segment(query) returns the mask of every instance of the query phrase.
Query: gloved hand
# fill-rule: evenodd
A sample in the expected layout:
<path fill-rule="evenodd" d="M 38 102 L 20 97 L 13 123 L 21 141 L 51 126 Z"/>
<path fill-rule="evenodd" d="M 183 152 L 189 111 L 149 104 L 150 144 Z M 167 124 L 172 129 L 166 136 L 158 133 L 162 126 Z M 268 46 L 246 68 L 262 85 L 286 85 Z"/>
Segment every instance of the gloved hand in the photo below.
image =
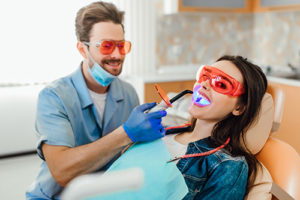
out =
<path fill-rule="evenodd" d="M 161 118 L 165 116 L 166 116 L 167 112 L 163 110 L 164 111 L 158 111 L 150 113 L 143 112 L 149 109 L 150 109 L 156 105 L 155 101 L 152 103 L 146 103 L 136 107 L 131 113 L 129 117 L 125 123 L 124 122 L 123 127 L 125 131 L 129 137 L 133 142 L 139 142 L 150 141 L 163 137 L 165 134 L 165 130 L 162 125 L 161 123 L 162 119 Z"/>

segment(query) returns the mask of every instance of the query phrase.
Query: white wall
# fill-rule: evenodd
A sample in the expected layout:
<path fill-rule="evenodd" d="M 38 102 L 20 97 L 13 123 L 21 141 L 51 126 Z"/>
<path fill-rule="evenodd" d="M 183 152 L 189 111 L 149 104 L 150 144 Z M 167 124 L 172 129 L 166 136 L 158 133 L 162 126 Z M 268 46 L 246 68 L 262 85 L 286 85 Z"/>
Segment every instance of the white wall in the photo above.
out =
<path fill-rule="evenodd" d="M 76 48 L 75 23 L 75 17 L 77 12 L 81 7 L 95 1 L 89 0 L 77 0 L 67 1 L 53 0 L 49 1 L 39 0 L 16 0 L 14 1 L 0 1 L 0 22 L 1 26 L 0 37 L 0 53 L 1 57 L 0 74 L 0 84 L 11 82 L 15 83 L 48 82 L 70 73 L 78 67 L 81 57 Z M 155 12 L 154 1 L 128 0 L 107 0 L 116 4 L 119 9 L 125 11 L 125 28 L 126 30 L 125 37 L 133 42 L 132 51 L 128 55 L 125 63 L 123 76 L 130 75 L 144 75 L 148 73 L 152 73 L 155 66 Z"/>
<path fill-rule="evenodd" d="M 0 74 L 0 83 L 14 82 L 12 83 L 48 82 L 73 71 L 78 67 L 81 57 L 76 48 L 75 23 L 74 23 L 77 10 L 92 1 L 90 0 L 77 0 L 67 1 L 53 0 L 49 1 L 41 0 L 30 0 L 26 1 L 20 0 L 12 1 L 0 1 L 0 22 L 1 26 L 0 37 L 0 53 L 1 57 Z"/>
<path fill-rule="evenodd" d="M 14 1 L 0 1 L 0 23 L 1 27 L 0 36 L 0 53 L 1 57 L 0 72 L 0 155 L 31 150 L 35 148 L 36 142 L 34 126 L 37 95 L 42 87 L 41 83 L 46 83 L 68 74 L 76 70 L 79 64 L 82 59 L 76 48 L 75 23 L 76 12 L 82 7 L 97 0 L 77 0 L 67 1 L 53 0 L 49 1 L 39 0 L 16 0 Z M 154 5 L 155 1 L 133 0 L 107 0 L 116 4 L 119 9 L 125 11 L 125 38 L 132 41 L 132 50 L 125 62 L 122 77 L 132 83 L 138 92 L 139 97 L 142 103 L 143 97 L 143 87 L 141 78 L 155 71 L 155 9 Z"/>

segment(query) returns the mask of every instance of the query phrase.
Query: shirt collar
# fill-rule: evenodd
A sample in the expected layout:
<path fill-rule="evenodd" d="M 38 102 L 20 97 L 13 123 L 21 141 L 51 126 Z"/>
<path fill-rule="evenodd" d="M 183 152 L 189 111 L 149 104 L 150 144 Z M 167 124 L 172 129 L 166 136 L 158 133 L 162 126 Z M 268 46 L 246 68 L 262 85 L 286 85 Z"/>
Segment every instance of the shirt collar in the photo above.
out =
<path fill-rule="evenodd" d="M 112 82 L 109 87 L 108 92 L 108 96 L 111 96 L 115 101 L 119 101 L 124 99 L 124 96 L 122 88 L 122 84 L 119 78 L 117 76 Z"/>
<path fill-rule="evenodd" d="M 81 70 L 82 63 L 80 63 L 79 67 L 71 76 L 72 81 L 77 92 L 83 109 L 84 108 L 85 108 L 93 103 L 88 91 L 88 89 L 84 78 L 82 72 L 82 68 Z"/>
<path fill-rule="evenodd" d="M 79 66 L 79 67 L 71 76 L 72 81 L 76 89 L 79 96 L 79 98 L 81 102 L 82 108 L 85 108 L 93 104 L 93 102 L 88 91 L 88 89 L 85 80 L 83 76 L 82 69 L 82 62 Z M 116 79 L 111 83 L 108 89 L 107 97 L 111 96 L 113 100 L 118 101 L 123 100 L 124 98 L 123 91 L 122 93 L 121 87 L 122 89 L 121 82 L 118 78 L 114 78 Z"/>

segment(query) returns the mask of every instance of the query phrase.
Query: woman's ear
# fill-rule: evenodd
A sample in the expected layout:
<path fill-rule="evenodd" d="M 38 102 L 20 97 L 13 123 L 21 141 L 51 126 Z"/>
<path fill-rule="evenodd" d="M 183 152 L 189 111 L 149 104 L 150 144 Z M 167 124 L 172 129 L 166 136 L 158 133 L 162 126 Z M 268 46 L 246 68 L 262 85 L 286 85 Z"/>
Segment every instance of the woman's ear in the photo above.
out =
<path fill-rule="evenodd" d="M 85 48 L 83 47 L 85 47 L 83 43 L 79 41 L 77 43 L 77 48 L 80 54 L 86 59 L 87 59 L 87 54 L 86 56 Z"/>
<path fill-rule="evenodd" d="M 237 106 L 232 112 L 233 115 L 238 116 L 240 115 L 245 111 L 246 107 L 245 105 L 237 105 Z"/>

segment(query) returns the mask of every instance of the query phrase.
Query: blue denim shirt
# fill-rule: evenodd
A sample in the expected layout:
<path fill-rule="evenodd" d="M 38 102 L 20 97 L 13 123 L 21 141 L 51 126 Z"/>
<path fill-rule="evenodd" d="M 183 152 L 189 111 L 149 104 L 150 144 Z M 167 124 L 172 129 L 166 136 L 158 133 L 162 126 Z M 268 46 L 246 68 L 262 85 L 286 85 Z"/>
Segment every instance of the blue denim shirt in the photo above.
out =
<path fill-rule="evenodd" d="M 38 102 L 36 122 L 36 128 L 38 139 L 38 143 L 37 152 L 43 161 L 40 168 L 40 171 L 34 182 L 26 192 L 26 199 L 59 199 L 60 194 L 63 189 L 54 179 L 51 174 L 45 161 L 41 146 L 43 142 L 52 145 L 56 145 L 74 147 L 90 143 L 106 135 L 124 123 L 127 119 L 133 108 L 139 104 L 137 95 L 133 87 L 127 83 L 117 78 L 111 83 L 107 95 L 103 119 L 98 115 L 97 110 L 90 96 L 80 66 L 73 74 L 55 81 L 46 87 L 40 92 Z"/>
<path fill-rule="evenodd" d="M 177 164 L 177 166 L 182 173 L 190 192 L 184 197 L 185 200 L 194 199 L 199 199 L 203 200 L 207 199 L 211 200 L 215 200 L 219 199 L 224 200 L 228 199 L 233 200 L 240 199 L 244 199 L 246 189 L 248 174 L 248 166 L 244 157 L 232 157 L 224 148 L 209 156 L 187 158 L 181 159 Z M 190 154 L 204 152 L 211 150 L 215 148 L 212 143 L 210 137 L 208 137 L 195 142 L 189 143 L 186 154 Z"/>

